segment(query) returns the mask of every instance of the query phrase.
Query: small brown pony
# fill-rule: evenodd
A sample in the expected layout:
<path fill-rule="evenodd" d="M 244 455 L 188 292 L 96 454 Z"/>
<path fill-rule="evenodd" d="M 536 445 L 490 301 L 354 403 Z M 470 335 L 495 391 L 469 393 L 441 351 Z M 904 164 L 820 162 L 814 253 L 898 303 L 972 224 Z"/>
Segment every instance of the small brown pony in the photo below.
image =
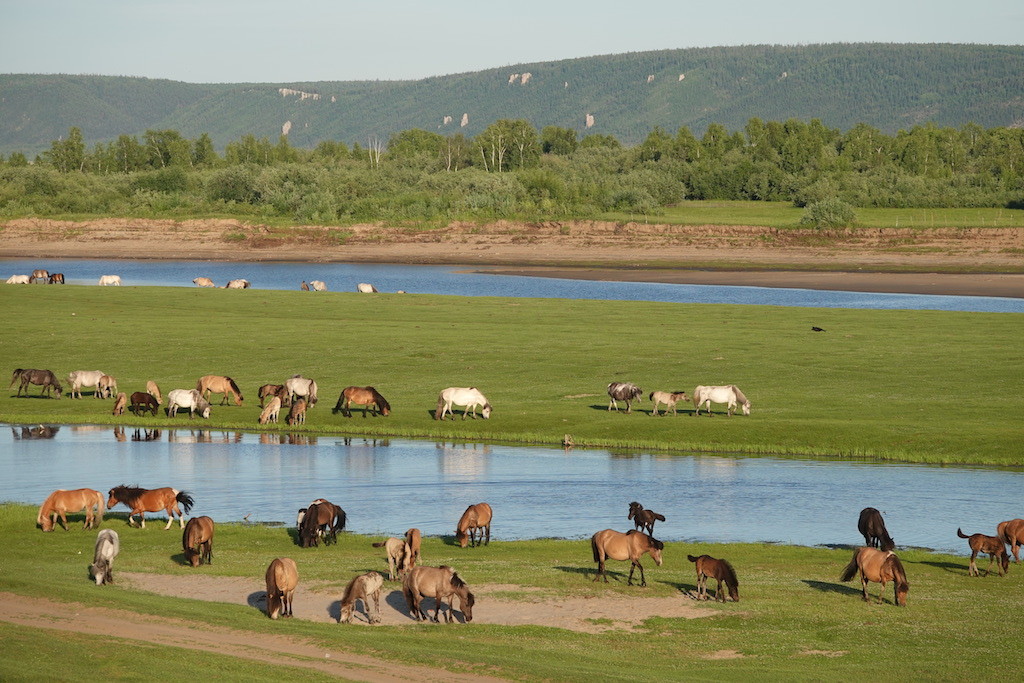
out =
<path fill-rule="evenodd" d="M 283 406 L 289 405 L 290 397 L 283 384 L 264 384 L 258 390 L 258 396 L 260 400 L 260 407 L 263 408 L 266 400 L 275 396 L 280 397 Z"/>
<path fill-rule="evenodd" d="M 112 415 L 116 416 L 123 415 L 127 404 L 127 396 L 123 391 L 117 394 L 112 412 Z"/>
<path fill-rule="evenodd" d="M 352 614 L 355 609 L 356 600 L 362 600 L 364 612 L 370 624 L 381 623 L 380 608 L 380 596 L 383 583 L 383 576 L 374 570 L 355 577 L 347 584 L 341 600 L 341 611 L 339 623 L 351 623 Z M 372 598 L 374 609 L 373 613 L 370 612 L 370 602 Z"/>
<path fill-rule="evenodd" d="M 634 570 L 639 567 L 641 576 L 641 586 L 646 586 L 644 571 L 639 559 L 648 552 L 654 560 L 657 566 L 661 566 L 664 543 L 647 534 L 634 530 L 623 533 L 608 528 L 594 534 L 592 538 L 593 559 L 598 565 L 598 570 L 594 580 L 595 582 L 604 576 L 604 582 L 608 581 L 605 571 L 605 559 L 620 560 L 629 560 L 631 564 L 627 585 L 632 585 Z"/>
<path fill-rule="evenodd" d="M 909 585 L 904 568 L 896 554 L 890 551 L 885 551 L 869 547 L 856 549 L 850 562 L 846 567 L 840 577 L 840 581 L 847 582 L 851 580 L 856 573 L 860 570 L 863 596 L 864 601 L 869 601 L 868 588 L 868 582 L 879 582 L 881 586 L 878 598 L 880 604 L 883 600 L 882 596 L 886 583 L 890 580 L 894 582 L 894 604 L 898 606 L 906 606 L 907 595 L 909 591 Z"/>
<path fill-rule="evenodd" d="M 427 620 L 428 614 L 422 603 L 422 597 L 433 597 L 435 601 L 435 609 L 432 621 L 439 622 L 439 616 L 442 610 L 442 601 L 447 599 L 448 605 L 445 611 L 445 621 L 450 624 L 453 620 L 453 602 L 455 597 L 459 597 L 461 610 L 467 623 L 472 621 L 472 609 L 475 603 L 475 597 L 467 585 L 450 566 L 443 565 L 438 567 L 416 567 L 408 572 L 403 579 L 403 591 L 410 613 L 416 621 Z"/>
<path fill-rule="evenodd" d="M 653 528 L 655 521 L 665 521 L 666 519 L 663 515 L 643 508 L 641 504 L 634 501 L 629 504 L 629 513 L 626 520 L 632 519 L 636 530 L 645 530 L 648 534 L 653 535 Z"/>
<path fill-rule="evenodd" d="M 697 578 L 697 585 L 698 599 L 708 600 L 707 587 L 708 578 L 715 578 L 717 582 L 715 598 L 717 602 L 727 602 L 722 588 L 723 582 L 728 590 L 730 598 L 735 602 L 739 602 L 738 587 L 738 580 L 731 564 L 726 560 L 713 558 L 707 555 L 696 557 L 688 554 L 688 561 L 695 563 Z"/>
<path fill-rule="evenodd" d="M 653 405 L 652 416 L 659 416 L 658 407 L 660 403 L 666 403 L 666 409 L 662 414 L 667 416 L 669 409 L 673 414 L 677 414 L 676 404 L 680 401 L 688 402 L 689 398 L 685 391 L 670 392 L 654 391 L 649 394 L 649 398 Z"/>
<path fill-rule="evenodd" d="M 186 561 L 193 567 L 197 567 L 205 561 L 208 564 L 212 564 L 212 541 L 214 534 L 214 522 L 209 516 L 201 516 L 190 519 L 183 530 L 182 543 Z"/>
<path fill-rule="evenodd" d="M 128 522 L 131 527 L 135 525 L 133 518 L 136 514 L 140 514 L 141 528 L 145 528 L 145 512 L 155 512 L 163 510 L 169 515 L 165 530 L 169 529 L 174 520 L 174 513 L 178 513 L 178 519 L 181 529 L 185 526 L 181 509 L 183 506 L 185 514 L 189 513 L 194 503 L 194 499 L 189 493 L 168 487 L 149 490 L 136 487 L 131 487 L 120 485 L 111 489 L 108 494 L 107 508 L 112 508 L 119 503 L 125 504 L 131 511 L 128 517 Z"/>
<path fill-rule="evenodd" d="M 67 532 L 68 528 L 66 513 L 84 510 L 85 518 L 83 529 L 93 528 L 103 521 L 105 511 L 103 497 L 99 491 L 87 488 L 72 490 L 55 490 L 46 499 L 39 509 L 37 516 L 37 523 L 44 532 L 52 531 L 59 514 L 63 527 Z M 94 507 L 97 511 L 98 522 L 93 512 Z"/>
<path fill-rule="evenodd" d="M 1009 554 L 1001 536 L 990 536 L 978 533 L 967 536 L 958 527 L 957 535 L 968 540 L 972 552 L 969 567 L 969 576 L 981 576 L 976 564 L 976 558 L 979 553 L 989 554 L 990 562 L 986 575 L 990 574 L 993 562 L 998 559 L 999 575 L 1003 576 L 1008 571 L 1009 563 Z"/>
<path fill-rule="evenodd" d="M 387 555 L 389 571 L 388 580 L 395 580 L 400 576 L 404 576 L 412 567 L 412 551 L 409 545 L 405 540 L 393 537 L 390 537 L 384 541 L 373 543 L 372 546 L 376 548 L 385 548 Z"/>
<path fill-rule="evenodd" d="M 296 563 L 290 558 L 276 558 L 270 564 L 265 574 L 266 586 L 266 596 L 267 614 L 272 619 L 277 619 L 279 615 L 286 617 L 293 617 L 292 606 L 294 594 L 298 581 L 298 575 Z"/>
<path fill-rule="evenodd" d="M 156 416 L 159 404 L 159 400 L 150 393 L 144 392 L 134 392 L 130 398 L 130 405 L 129 410 L 136 415 L 141 415 L 147 411 L 151 411 L 152 415 Z"/>
<path fill-rule="evenodd" d="M 1015 561 L 1019 562 L 1019 550 L 1021 545 L 1024 544 L 1024 520 L 1019 518 L 999 523 L 997 526 L 997 535 L 1004 543 L 1009 544 L 1014 557 Z"/>
<path fill-rule="evenodd" d="M 344 529 L 346 522 L 346 513 L 342 508 L 324 499 L 317 499 L 306 510 L 299 524 L 299 538 L 301 547 L 315 547 L 319 545 L 320 537 L 324 539 L 325 545 L 336 541 L 336 533 Z"/>
<path fill-rule="evenodd" d="M 867 507 L 861 511 L 858 522 L 858 529 L 865 539 L 865 545 L 869 547 L 878 547 L 882 550 L 888 551 L 895 548 L 894 541 L 889 535 L 881 514 L 878 510 L 872 507 Z"/>
<path fill-rule="evenodd" d="M 351 404 L 363 405 L 363 416 L 365 419 L 368 407 L 375 417 L 379 411 L 382 416 L 389 416 L 392 407 L 383 396 L 372 386 L 363 387 L 349 386 L 342 391 L 336 405 L 332 411 L 334 413 L 342 412 L 345 417 L 351 417 Z"/>
<path fill-rule="evenodd" d="M 405 539 L 408 544 L 411 551 L 411 555 L 410 568 L 415 566 L 420 560 L 421 536 L 421 531 L 417 528 L 409 528 L 405 534 Z"/>
<path fill-rule="evenodd" d="M 286 425 L 304 424 L 306 417 L 306 409 L 307 405 L 305 399 L 299 398 L 292 404 L 286 417 Z"/>
<path fill-rule="evenodd" d="M 492 509 L 488 503 L 484 502 L 468 506 L 458 522 L 456 532 L 456 540 L 463 549 L 469 545 L 476 546 L 482 543 L 489 545 L 490 528 L 492 517 Z"/>
<path fill-rule="evenodd" d="M 229 395 L 233 397 L 234 402 L 237 407 L 243 405 L 243 398 L 242 393 L 238 386 L 232 378 L 225 376 L 206 375 L 200 378 L 197 382 L 196 389 L 205 400 L 209 401 L 210 393 L 222 393 L 223 397 L 220 405 L 226 405 Z"/>

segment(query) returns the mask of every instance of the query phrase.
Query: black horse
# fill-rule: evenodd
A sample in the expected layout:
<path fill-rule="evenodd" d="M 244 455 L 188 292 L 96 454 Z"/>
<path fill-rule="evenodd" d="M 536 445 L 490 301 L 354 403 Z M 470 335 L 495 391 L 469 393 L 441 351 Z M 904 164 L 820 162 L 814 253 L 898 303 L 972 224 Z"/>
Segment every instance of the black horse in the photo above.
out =
<path fill-rule="evenodd" d="M 655 521 L 665 521 L 666 518 L 660 514 L 646 509 L 639 503 L 634 501 L 629 504 L 629 513 L 627 519 L 633 520 L 636 530 L 646 530 L 646 533 L 653 535 L 653 528 Z"/>
<path fill-rule="evenodd" d="M 893 540 L 889 535 L 881 514 L 878 510 L 872 507 L 867 507 L 861 511 L 858 523 L 858 530 L 864 537 L 866 546 L 879 547 L 884 551 L 890 551 L 894 549 L 895 545 Z"/>
<path fill-rule="evenodd" d="M 326 545 L 332 542 L 337 543 L 336 535 L 338 531 L 344 530 L 346 522 L 346 513 L 342 508 L 323 499 L 317 499 L 306 509 L 298 523 L 299 539 L 301 547 L 305 548 L 318 546 L 321 537 Z"/>
<path fill-rule="evenodd" d="M 20 380 L 17 396 L 21 397 L 21 393 L 24 388 L 26 396 L 28 396 L 28 388 L 30 384 L 40 385 L 42 387 L 40 395 L 46 395 L 52 397 L 51 390 L 56 390 L 56 398 L 60 399 L 62 395 L 62 387 L 53 372 L 49 370 L 31 369 L 16 369 L 12 375 L 12 380 L 9 386 L 13 386 L 15 382 Z"/>
<path fill-rule="evenodd" d="M 626 404 L 626 413 L 631 413 L 631 408 L 630 403 L 634 400 L 642 400 L 643 392 L 639 387 L 632 383 L 628 382 L 614 382 L 609 384 L 607 390 L 611 400 L 608 407 L 609 412 L 614 407 L 618 412 L 617 400 L 623 400 Z"/>

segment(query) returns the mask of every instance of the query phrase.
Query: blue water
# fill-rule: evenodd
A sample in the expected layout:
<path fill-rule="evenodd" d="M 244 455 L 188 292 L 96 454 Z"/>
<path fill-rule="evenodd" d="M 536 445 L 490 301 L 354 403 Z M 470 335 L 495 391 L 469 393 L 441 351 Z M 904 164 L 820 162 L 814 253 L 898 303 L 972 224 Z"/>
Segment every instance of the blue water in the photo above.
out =
<path fill-rule="evenodd" d="M 996 297 L 920 295 L 754 287 L 575 280 L 465 272 L 454 266 L 417 266 L 411 265 L 259 262 L 6 259 L 0 261 L 4 280 L 11 274 L 29 274 L 37 268 L 64 273 L 68 284 L 96 285 L 101 274 L 118 274 L 126 286 L 152 285 L 193 287 L 192 279 L 201 276 L 210 277 L 218 286 L 237 278 L 247 278 L 256 289 L 298 289 L 302 281 L 323 280 L 330 291 L 353 292 L 359 282 L 373 283 L 381 292 L 403 291 L 446 295 L 615 300 L 635 300 L 665 302 L 764 305 L 802 307 L 1000 312 L 1024 312 L 1024 299 Z"/>

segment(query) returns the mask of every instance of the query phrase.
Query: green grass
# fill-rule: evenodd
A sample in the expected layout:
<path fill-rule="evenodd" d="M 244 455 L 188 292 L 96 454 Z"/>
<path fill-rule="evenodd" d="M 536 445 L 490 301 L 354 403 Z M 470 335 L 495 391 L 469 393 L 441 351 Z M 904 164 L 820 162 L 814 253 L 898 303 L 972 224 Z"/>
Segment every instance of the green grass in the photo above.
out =
<path fill-rule="evenodd" d="M 890 311 L 406 295 L 311 294 L 290 291 L 67 286 L 0 288 L 5 324 L 0 330 L 0 368 L 51 368 L 62 380 L 75 369 L 100 369 L 117 377 L 122 392 L 143 391 L 147 380 L 156 380 L 162 389 L 192 388 L 201 374 L 226 374 L 239 382 L 247 398 L 243 407 L 214 405 L 207 427 L 257 430 L 257 387 L 299 373 L 318 380 L 321 398 L 303 428 L 270 427 L 274 430 L 559 444 L 568 433 L 577 446 L 901 460 L 927 462 L 1020 465 L 1020 417 L 1024 404 L 1021 392 L 1020 315 L 921 311 Z M 704 418 L 691 418 L 692 404 L 676 417 L 652 418 L 648 400 L 636 405 L 631 415 L 607 412 L 607 382 L 633 380 L 645 390 L 692 390 L 695 385 L 737 383 L 753 402 L 752 416 Z M 15 397 L 15 388 L 0 395 L 0 422 L 121 424 L 127 427 L 188 425 L 188 418 L 110 416 L 111 401 L 38 399 Z M 439 389 L 450 386 L 479 386 L 495 408 L 491 419 L 436 422 L 431 418 Z M 374 384 L 395 408 L 390 418 L 346 418 L 330 412 L 342 387 Z"/>

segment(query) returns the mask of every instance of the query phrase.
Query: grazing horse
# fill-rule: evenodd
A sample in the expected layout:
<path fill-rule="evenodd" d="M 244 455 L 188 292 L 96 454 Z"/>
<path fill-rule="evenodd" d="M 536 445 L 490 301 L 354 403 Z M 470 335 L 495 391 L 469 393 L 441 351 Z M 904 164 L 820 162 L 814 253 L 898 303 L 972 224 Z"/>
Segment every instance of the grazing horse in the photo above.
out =
<path fill-rule="evenodd" d="M 84 509 L 85 517 L 83 529 L 95 528 L 98 524 L 102 523 L 105 510 L 102 494 L 98 491 L 87 488 L 73 490 L 55 490 L 47 497 L 39 509 L 37 516 L 37 523 L 44 532 L 52 531 L 58 515 L 66 532 L 69 529 L 66 516 L 67 512 L 76 512 Z M 95 517 L 93 511 L 94 507 L 97 512 Z"/>
<path fill-rule="evenodd" d="M 735 602 L 739 602 L 738 587 L 738 580 L 734 570 L 730 563 L 723 559 L 717 559 L 705 554 L 698 557 L 687 555 L 689 561 L 695 563 L 697 578 L 697 587 L 698 599 L 708 600 L 707 587 L 708 578 L 715 578 L 717 582 L 715 602 L 727 602 L 722 589 L 723 582 L 726 586 L 731 599 Z"/>
<path fill-rule="evenodd" d="M 127 405 L 127 395 L 123 392 L 119 392 L 116 397 L 114 406 L 111 414 L 115 416 L 123 415 L 124 412 Z"/>
<path fill-rule="evenodd" d="M 162 404 L 162 395 L 160 390 L 158 386 L 154 381 L 150 380 L 151 381 L 147 381 L 146 391 L 156 399 L 158 405 Z"/>
<path fill-rule="evenodd" d="M 90 567 L 90 571 L 97 585 L 105 585 L 114 582 L 112 571 L 114 560 L 119 552 L 119 537 L 116 531 L 109 529 L 103 529 L 98 532 L 94 553 L 94 561 Z"/>
<path fill-rule="evenodd" d="M 997 526 L 997 536 L 1005 543 L 1010 545 L 1015 561 L 1019 562 L 1019 550 L 1021 545 L 1024 544 L 1024 519 L 1019 518 L 999 523 Z"/>
<path fill-rule="evenodd" d="M 387 554 L 389 571 L 388 580 L 394 580 L 399 576 L 404 576 L 412 567 L 412 551 L 409 545 L 405 540 L 393 537 L 390 537 L 384 541 L 373 543 L 373 547 L 377 548 L 384 547 Z"/>
<path fill-rule="evenodd" d="M 30 283 L 45 282 L 49 280 L 50 275 L 48 271 L 44 269 L 35 269 L 30 277 Z"/>
<path fill-rule="evenodd" d="M 706 413 L 711 416 L 711 403 L 722 403 L 727 404 L 727 415 L 732 416 L 736 407 L 740 406 L 744 415 L 750 415 L 751 403 L 735 384 L 724 386 L 697 386 L 694 390 L 692 399 L 696 409 L 694 415 L 699 415 L 701 405 L 705 405 Z"/>
<path fill-rule="evenodd" d="M 594 580 L 596 582 L 602 577 L 608 582 L 605 567 L 605 559 L 622 560 L 629 560 L 631 564 L 627 585 L 632 585 L 634 570 L 640 568 L 641 586 L 646 586 L 644 570 L 640 560 L 645 553 L 649 553 L 657 565 L 661 567 L 664 544 L 660 541 L 647 534 L 634 530 L 623 533 L 608 528 L 594 534 L 591 541 L 594 562 L 598 563 L 598 570 Z"/>
<path fill-rule="evenodd" d="M 210 278 L 204 277 L 198 277 L 191 280 L 195 285 L 199 287 L 206 287 L 210 288 L 215 287 L 214 283 Z"/>
<path fill-rule="evenodd" d="M 414 566 L 420 561 L 421 535 L 419 528 L 409 528 L 405 534 L 405 539 L 408 544 L 411 551 L 411 556 L 410 567 Z"/>
<path fill-rule="evenodd" d="M 689 397 L 684 391 L 672 392 L 655 391 L 650 393 L 649 398 L 653 404 L 653 408 L 652 415 L 658 416 L 658 407 L 661 402 L 666 404 L 665 416 L 670 409 L 673 414 L 677 414 L 676 404 L 680 401 L 688 401 Z"/>
<path fill-rule="evenodd" d="M 298 581 L 298 575 L 296 563 L 290 558 L 276 558 L 270 564 L 265 574 L 267 614 L 272 619 L 277 619 L 279 615 L 286 617 L 293 617 L 292 606 L 294 594 Z"/>
<path fill-rule="evenodd" d="M 140 517 L 141 528 L 145 528 L 145 512 L 155 512 L 163 510 L 169 515 L 165 530 L 169 529 L 174 520 L 174 513 L 178 514 L 179 526 L 183 529 L 185 525 L 181 509 L 183 506 L 185 514 L 189 513 L 194 503 L 194 498 L 187 492 L 167 487 L 149 490 L 136 487 L 129 487 L 122 484 L 111 489 L 108 494 L 107 508 L 112 508 L 119 503 L 125 504 L 131 511 L 128 517 L 128 522 L 131 527 L 135 525 L 133 518 L 137 513 Z"/>
<path fill-rule="evenodd" d="M 225 286 L 225 288 L 234 289 L 246 289 L 250 287 L 249 281 L 242 279 L 235 279 L 228 282 Z"/>
<path fill-rule="evenodd" d="M 481 415 L 484 419 L 488 419 L 492 411 L 492 407 L 484 395 L 474 387 L 465 388 L 461 387 L 450 387 L 440 391 L 434 416 L 434 420 L 443 420 L 446 414 L 450 414 L 454 420 L 453 405 L 460 405 L 464 406 L 462 419 L 469 415 L 475 419 L 477 406 L 481 406 Z"/>
<path fill-rule="evenodd" d="M 313 407 L 317 401 L 318 386 L 315 380 L 296 375 L 286 380 L 284 384 L 285 388 L 289 395 L 290 400 L 294 402 L 298 398 L 302 397 L 307 399 L 307 403 L 309 408 Z"/>
<path fill-rule="evenodd" d="M 267 424 L 272 421 L 277 424 L 281 407 L 281 399 L 275 395 L 263 409 L 258 419 L 258 424 Z"/>
<path fill-rule="evenodd" d="M 383 396 L 372 386 L 362 387 L 351 386 L 344 389 L 340 395 L 336 405 L 332 411 L 334 413 L 342 412 L 345 417 L 351 417 L 351 404 L 363 405 L 363 418 L 367 413 L 369 407 L 375 417 L 379 413 L 384 416 L 389 416 L 392 407 Z"/>
<path fill-rule="evenodd" d="M 149 393 L 143 392 L 134 392 L 130 398 L 130 406 L 129 410 L 134 414 L 139 415 L 147 410 L 151 411 L 152 415 L 156 416 L 159 403 L 157 399 Z"/>
<path fill-rule="evenodd" d="M 103 275 L 99 278 L 98 285 L 102 286 L 106 286 L 110 285 L 115 286 L 121 286 L 122 282 L 120 276 L 116 275 Z"/>
<path fill-rule="evenodd" d="M 301 423 L 304 424 L 306 416 L 306 403 L 304 399 L 297 399 L 291 406 L 288 414 L 286 418 L 286 424 L 293 425 Z"/>
<path fill-rule="evenodd" d="M 865 545 L 869 547 L 878 547 L 884 551 L 892 551 L 895 547 L 894 541 L 889 535 L 881 514 L 878 510 L 872 507 L 867 507 L 861 511 L 858 523 L 858 529 L 865 539 Z"/>
<path fill-rule="evenodd" d="M 316 499 L 307 509 L 298 521 L 300 546 L 304 548 L 319 546 L 319 538 L 323 537 L 325 545 L 336 541 L 336 535 L 338 531 L 344 530 L 347 518 L 344 509 L 324 499 Z"/>
<path fill-rule="evenodd" d="M 198 567 L 204 561 L 208 564 L 212 564 L 212 541 L 214 534 L 214 521 L 208 515 L 191 518 L 184 528 L 182 539 L 182 545 L 186 561 L 193 567 Z"/>
<path fill-rule="evenodd" d="M 608 411 L 614 409 L 618 411 L 617 400 L 623 400 L 626 404 L 626 413 L 631 413 L 631 401 L 641 401 L 643 392 L 639 387 L 630 382 L 613 382 L 608 384 L 607 388 L 607 392 L 610 397 Z"/>
<path fill-rule="evenodd" d="M 403 591 L 409 611 L 416 621 L 427 620 L 428 614 L 422 603 L 422 597 L 433 597 L 435 601 L 435 610 L 432 619 L 437 624 L 442 608 L 442 601 L 447 599 L 448 605 L 445 614 L 446 624 L 453 621 L 453 601 L 455 596 L 460 599 L 460 606 L 467 623 L 472 622 L 472 609 L 475 603 L 475 597 L 467 585 L 450 566 L 443 565 L 438 567 L 416 567 L 409 571 L 403 579 Z"/>
<path fill-rule="evenodd" d="M 644 530 L 647 534 L 653 535 L 653 529 L 655 521 L 665 521 L 666 518 L 662 515 L 646 509 L 640 504 L 634 501 L 629 504 L 629 512 L 626 520 L 633 520 L 634 524 L 636 530 Z"/>
<path fill-rule="evenodd" d="M 263 408 L 265 400 L 275 396 L 280 397 L 283 406 L 289 405 L 290 401 L 289 395 L 283 384 L 264 384 L 258 390 L 258 396 L 260 400 L 260 407 Z"/>
<path fill-rule="evenodd" d="M 318 280 L 310 280 L 309 285 L 313 291 L 327 291 L 327 286 L 325 282 Z"/>
<path fill-rule="evenodd" d="M 110 398 L 117 390 L 117 382 L 115 378 L 109 375 L 104 374 L 100 378 L 96 386 L 101 398 Z"/>
<path fill-rule="evenodd" d="M 65 284 L 65 279 L 63 273 L 53 273 L 49 275 L 48 284 Z"/>
<path fill-rule="evenodd" d="M 43 369 L 17 369 L 13 372 L 10 386 L 13 386 L 16 381 L 20 381 L 18 389 L 17 396 L 20 397 L 23 388 L 27 398 L 28 394 L 28 386 L 32 384 L 41 386 L 41 390 L 40 395 L 54 396 L 50 390 L 55 390 L 55 398 L 59 400 L 62 396 L 62 387 L 55 375 L 52 371 Z"/>
<path fill-rule="evenodd" d="M 95 370 L 77 370 L 68 374 L 68 382 L 70 386 L 70 398 L 82 398 L 81 388 L 86 387 L 94 387 L 93 398 L 103 398 L 99 385 L 102 377 L 107 376 L 103 371 Z"/>
<path fill-rule="evenodd" d="M 11 275 L 6 281 L 7 284 L 30 284 L 30 276 L 26 275 Z"/>
<path fill-rule="evenodd" d="M 356 288 L 358 293 L 378 293 L 378 290 L 372 284 L 366 283 L 358 283 Z"/>
<path fill-rule="evenodd" d="M 882 596 L 886 583 L 890 580 L 894 582 L 894 604 L 898 606 L 905 606 L 909 587 L 905 571 L 897 555 L 891 551 L 885 551 L 868 547 L 856 549 L 852 558 L 840 577 L 840 581 L 847 582 L 860 570 L 863 596 L 864 601 L 869 601 L 868 590 L 868 582 L 879 582 L 881 586 L 878 598 L 880 604 L 883 600 Z"/>
<path fill-rule="evenodd" d="M 243 397 L 240 389 L 233 379 L 227 376 L 206 375 L 199 378 L 196 385 L 196 390 L 199 391 L 205 400 L 209 401 L 212 393 L 223 393 L 221 405 L 226 405 L 229 395 L 233 397 L 234 402 L 237 407 L 243 405 Z"/>
<path fill-rule="evenodd" d="M 1003 576 L 1008 570 L 1009 564 L 1009 554 L 1002 538 L 998 536 L 990 536 L 978 533 L 967 536 L 958 528 L 957 535 L 968 540 L 972 552 L 969 567 L 969 576 L 981 576 L 976 564 L 976 558 L 979 553 L 989 554 L 990 562 L 986 575 L 990 574 L 993 562 L 998 559 L 999 576 Z"/>
<path fill-rule="evenodd" d="M 352 579 L 345 588 L 340 605 L 341 611 L 339 623 L 351 623 L 352 614 L 355 608 L 356 600 L 362 600 L 364 612 L 370 624 L 381 623 L 380 610 L 380 596 L 383 583 L 383 578 L 381 574 L 375 571 L 369 571 Z M 370 602 L 372 598 L 374 609 L 373 615 L 370 611 Z"/>
<path fill-rule="evenodd" d="M 305 291 L 310 291 L 310 289 L 307 283 L 303 280 L 300 286 L 300 290 Z"/>
<path fill-rule="evenodd" d="M 197 390 L 191 390 L 177 389 L 171 390 L 168 394 L 168 404 L 166 411 L 169 418 L 175 418 L 178 408 L 188 408 L 191 420 L 198 411 L 202 418 L 209 419 L 211 406 L 200 394 Z"/>
<path fill-rule="evenodd" d="M 490 528 L 492 517 L 492 508 L 487 502 L 469 505 L 458 521 L 455 538 L 463 549 L 469 545 L 476 546 L 482 544 L 489 545 Z"/>

